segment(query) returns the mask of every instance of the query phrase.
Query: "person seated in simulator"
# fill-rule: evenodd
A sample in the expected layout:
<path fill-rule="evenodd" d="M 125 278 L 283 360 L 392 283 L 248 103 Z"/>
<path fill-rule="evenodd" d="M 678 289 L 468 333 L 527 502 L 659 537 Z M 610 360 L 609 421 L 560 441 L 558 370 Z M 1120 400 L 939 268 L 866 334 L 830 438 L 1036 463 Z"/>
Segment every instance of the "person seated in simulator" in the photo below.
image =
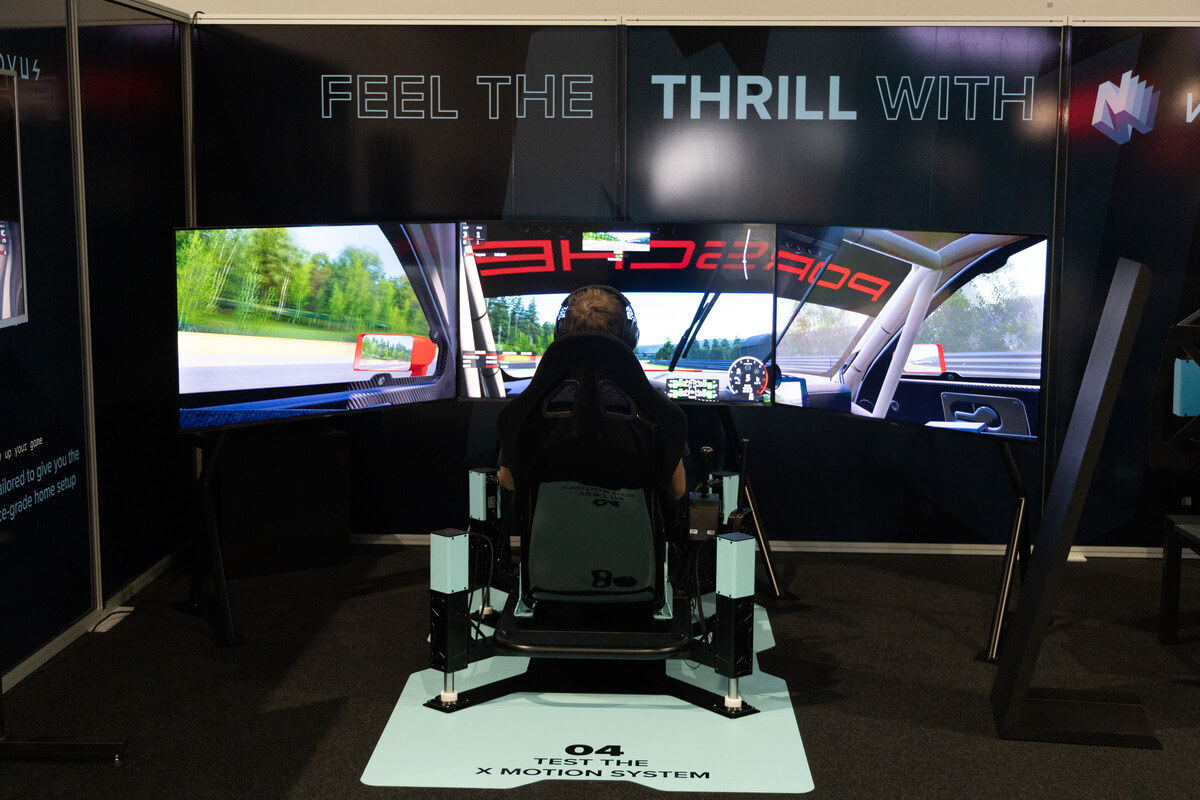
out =
<path fill-rule="evenodd" d="M 564 300 L 563 307 L 556 330 L 556 336 L 580 333 L 601 334 L 620 339 L 631 348 L 635 347 L 637 334 L 636 319 L 631 305 L 621 293 L 609 286 L 586 286 L 573 292 Z M 681 499 L 686 493 L 686 481 L 682 457 L 673 472 L 671 487 L 675 501 Z M 501 451 L 498 478 L 501 485 L 510 490 L 514 488 L 513 475 Z M 619 398 L 613 398 L 613 402 L 619 404 L 625 402 Z"/>

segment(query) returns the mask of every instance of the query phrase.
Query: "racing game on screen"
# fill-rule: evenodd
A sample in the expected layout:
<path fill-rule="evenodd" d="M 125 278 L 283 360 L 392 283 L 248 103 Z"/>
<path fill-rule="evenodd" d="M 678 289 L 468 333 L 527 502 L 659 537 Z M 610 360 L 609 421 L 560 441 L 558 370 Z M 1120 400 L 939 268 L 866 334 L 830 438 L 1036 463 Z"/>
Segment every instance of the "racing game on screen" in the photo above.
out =
<path fill-rule="evenodd" d="M 782 225 L 778 227 L 776 285 L 776 358 L 781 377 L 776 394 L 777 404 L 821 408 L 872 418 L 903 421 L 941 428 L 1029 439 L 1037 438 L 1043 380 L 1043 323 L 1047 266 L 1046 238 L 1041 236 Z"/>
<path fill-rule="evenodd" d="M 460 336 L 463 352 L 461 394 L 468 397 L 507 397 L 521 392 L 528 384 L 541 357 L 553 339 L 555 322 L 562 303 L 571 290 L 602 283 L 621 291 L 633 306 L 640 332 L 635 352 L 650 382 L 669 398 L 683 402 L 764 403 L 772 400 L 773 280 L 775 233 L 774 225 L 730 223 L 680 224 L 598 223 L 563 223 L 491 221 L 461 223 L 462 294 Z"/>
<path fill-rule="evenodd" d="M 17 112 L 17 77 L 13 74 L 0 74 L 0 328 L 18 324 L 27 321 L 24 258 L 22 248 L 22 234 L 20 154 Z"/>
<path fill-rule="evenodd" d="M 455 224 L 388 224 L 179 230 L 176 234 L 179 398 L 181 430 L 192 430 L 350 411 L 454 397 L 456 345 L 452 323 L 457 249 Z"/>

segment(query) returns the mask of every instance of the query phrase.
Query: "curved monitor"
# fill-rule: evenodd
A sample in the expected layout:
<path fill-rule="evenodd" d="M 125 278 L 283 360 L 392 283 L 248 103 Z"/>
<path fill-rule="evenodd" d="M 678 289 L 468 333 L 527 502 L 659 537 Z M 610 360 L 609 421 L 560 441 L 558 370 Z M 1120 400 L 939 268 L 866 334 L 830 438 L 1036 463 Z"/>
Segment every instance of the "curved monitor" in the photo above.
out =
<path fill-rule="evenodd" d="M 456 333 L 452 324 L 457 250 L 454 223 L 397 223 L 266 228 L 185 229 L 176 232 L 179 397 L 181 430 L 194 430 L 352 411 L 454 397 Z"/>

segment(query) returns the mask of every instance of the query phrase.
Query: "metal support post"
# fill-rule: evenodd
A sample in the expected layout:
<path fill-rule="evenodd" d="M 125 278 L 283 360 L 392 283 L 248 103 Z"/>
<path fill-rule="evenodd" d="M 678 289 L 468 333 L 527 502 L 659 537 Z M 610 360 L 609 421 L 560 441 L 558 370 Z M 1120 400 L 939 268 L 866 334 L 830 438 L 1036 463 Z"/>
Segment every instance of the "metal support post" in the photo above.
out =
<path fill-rule="evenodd" d="M 444 691 L 430 702 L 446 706 L 455 704 L 458 699 L 454 686 L 454 672 L 465 668 L 469 663 L 470 627 L 468 606 L 470 597 L 468 533 L 453 529 L 443 529 L 430 534 L 430 658 L 432 668 L 444 672 Z"/>
<path fill-rule="evenodd" d="M 717 537 L 717 556 L 716 597 L 717 619 L 714 635 L 714 668 L 718 674 L 729 679 L 728 692 L 724 700 L 724 713 L 731 715 L 751 713 L 755 710 L 742 701 L 737 678 L 753 673 L 754 581 L 755 552 L 755 537 L 739 532 L 730 532 Z"/>

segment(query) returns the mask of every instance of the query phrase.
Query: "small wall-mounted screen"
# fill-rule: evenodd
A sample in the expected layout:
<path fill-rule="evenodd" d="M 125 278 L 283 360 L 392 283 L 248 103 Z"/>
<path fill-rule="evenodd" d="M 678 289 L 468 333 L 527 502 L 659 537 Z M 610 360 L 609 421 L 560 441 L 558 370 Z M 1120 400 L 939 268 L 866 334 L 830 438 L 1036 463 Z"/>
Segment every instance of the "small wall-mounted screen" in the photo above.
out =
<path fill-rule="evenodd" d="M 790 226 L 779 226 L 776 279 L 777 315 L 776 351 L 779 374 L 776 403 L 840 411 L 870 418 L 905 421 L 935 427 L 1029 439 L 1037 438 L 1043 382 L 1043 321 L 1047 268 L 1047 244 L 1044 236 Z"/>
<path fill-rule="evenodd" d="M 270 228 L 191 229 L 176 231 L 176 244 L 180 428 L 190 430 L 334 413 L 454 397 L 456 335 L 452 325 L 457 251 L 455 223 L 424 224 L 398 223 Z"/>
<path fill-rule="evenodd" d="M 22 236 L 22 213 L 19 127 L 18 123 L 17 76 L 10 72 L 0 72 L 0 328 L 27 321 L 26 276 Z"/>
<path fill-rule="evenodd" d="M 775 229 L 774 225 L 730 223 L 677 224 L 529 222 L 462 222 L 460 233 L 463 292 L 460 331 L 463 353 L 462 395 L 469 397 L 506 397 L 519 393 L 530 381 L 542 354 L 553 340 L 555 324 L 561 305 L 571 291 L 592 284 L 606 285 L 621 291 L 633 307 L 640 333 L 635 352 L 652 384 L 667 396 L 680 401 L 759 403 L 771 401 L 773 387 L 768 375 L 772 352 Z"/>

